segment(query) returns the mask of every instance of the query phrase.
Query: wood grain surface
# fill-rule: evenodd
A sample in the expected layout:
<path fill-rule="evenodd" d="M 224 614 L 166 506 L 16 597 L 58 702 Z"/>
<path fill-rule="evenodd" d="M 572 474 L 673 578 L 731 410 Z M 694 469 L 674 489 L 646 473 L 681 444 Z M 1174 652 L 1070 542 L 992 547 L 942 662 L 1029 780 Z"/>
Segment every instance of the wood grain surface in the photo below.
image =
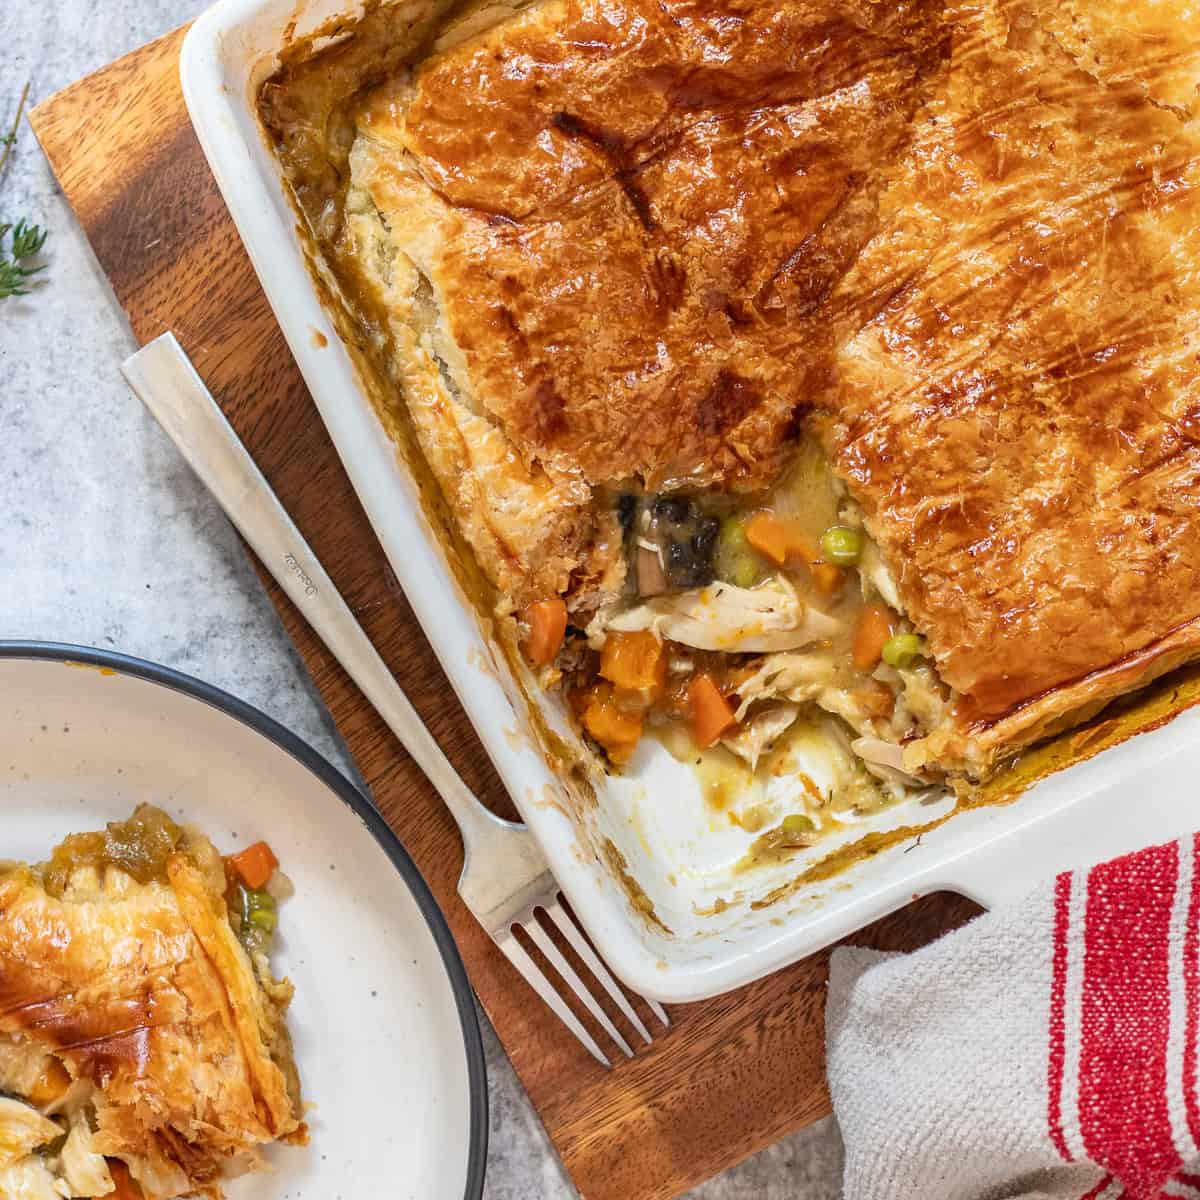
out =
<path fill-rule="evenodd" d="M 470 786 L 495 809 L 512 816 L 511 806 L 438 666 L 374 537 L 261 291 L 193 134 L 181 95 L 177 67 L 182 30 L 143 48 L 47 100 L 31 114 L 35 131 L 141 344 L 172 328 L 269 480 L 412 700 Z M 645 1200 L 676 1195 L 829 1111 L 822 1064 L 826 956 L 817 956 L 730 995 L 672 1009 L 673 1030 L 635 1058 L 604 1072 L 538 1002 L 458 900 L 455 887 L 463 856 L 456 829 L 427 782 L 266 574 L 268 590 L 384 815 L 404 841 L 449 919 L 474 987 L 578 1189 L 589 1200 Z M 926 897 L 855 939 L 887 948 L 912 948 L 976 911 L 958 897 Z"/>

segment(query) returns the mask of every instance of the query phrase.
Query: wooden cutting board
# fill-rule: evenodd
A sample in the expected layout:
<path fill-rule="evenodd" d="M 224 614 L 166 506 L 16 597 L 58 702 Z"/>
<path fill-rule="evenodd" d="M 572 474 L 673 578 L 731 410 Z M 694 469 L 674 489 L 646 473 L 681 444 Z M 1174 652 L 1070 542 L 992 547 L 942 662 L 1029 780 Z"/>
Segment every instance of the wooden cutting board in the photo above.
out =
<path fill-rule="evenodd" d="M 516 815 L 439 667 L 377 543 L 264 297 L 190 127 L 177 77 L 183 29 L 158 40 L 48 99 L 31 113 L 33 127 L 141 344 L 171 328 L 381 653 L 469 785 L 499 812 Z M 728 996 L 671 1009 L 672 1031 L 609 1073 L 598 1066 L 533 995 L 458 900 L 455 887 L 463 856 L 456 828 L 427 782 L 264 571 L 267 588 L 377 803 L 423 872 L 451 925 L 477 993 L 580 1193 L 591 1200 L 648 1200 L 676 1195 L 828 1112 L 822 1041 L 827 956 L 817 956 Z M 977 910 L 956 896 L 921 900 L 862 934 L 859 940 L 888 949 L 921 944 Z"/>

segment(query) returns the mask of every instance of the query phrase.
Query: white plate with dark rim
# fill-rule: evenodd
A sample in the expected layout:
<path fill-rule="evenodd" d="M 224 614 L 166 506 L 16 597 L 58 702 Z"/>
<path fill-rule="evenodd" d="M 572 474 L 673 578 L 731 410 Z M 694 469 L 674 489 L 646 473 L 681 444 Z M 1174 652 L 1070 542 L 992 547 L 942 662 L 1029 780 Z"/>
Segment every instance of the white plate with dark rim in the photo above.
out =
<path fill-rule="evenodd" d="M 289 1018 L 312 1131 L 309 1148 L 272 1147 L 273 1172 L 230 1183 L 229 1200 L 331 1200 L 339 1195 L 422 1200 L 473 1200 L 482 1194 L 487 1144 L 487 1101 L 484 1059 L 471 989 L 445 920 L 410 857 L 366 797 L 326 760 L 270 718 L 220 690 L 167 668 L 108 652 L 55 644 L 0 642 L 0 858 L 40 860 L 67 833 L 101 828 L 146 800 L 197 826 L 225 853 L 263 838 L 270 842 L 297 891 L 283 907 L 273 966 L 297 986 Z"/>

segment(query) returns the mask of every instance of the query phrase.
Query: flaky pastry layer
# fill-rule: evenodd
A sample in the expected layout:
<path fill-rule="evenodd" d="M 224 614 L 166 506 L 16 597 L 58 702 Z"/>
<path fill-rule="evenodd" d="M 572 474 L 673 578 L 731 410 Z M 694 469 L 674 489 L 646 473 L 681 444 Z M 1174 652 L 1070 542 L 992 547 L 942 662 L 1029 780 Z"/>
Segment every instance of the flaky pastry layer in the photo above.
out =
<path fill-rule="evenodd" d="M 35 872 L 19 867 L 0 872 L 0 1039 L 37 1062 L 50 1053 L 66 1066 L 72 1080 L 90 1086 L 96 1126 L 90 1145 L 96 1154 L 124 1161 L 150 1199 L 188 1194 L 220 1195 L 220 1178 L 227 1167 L 253 1165 L 258 1148 L 277 1140 L 304 1141 L 306 1134 L 285 1074 L 271 1050 L 287 1041 L 282 1021 L 291 986 L 273 983 L 269 997 L 228 923 L 221 859 L 204 839 L 197 840 L 188 854 L 177 852 L 168 860 L 165 880 L 140 884 L 117 868 L 79 867 L 61 897 L 48 894 Z"/>

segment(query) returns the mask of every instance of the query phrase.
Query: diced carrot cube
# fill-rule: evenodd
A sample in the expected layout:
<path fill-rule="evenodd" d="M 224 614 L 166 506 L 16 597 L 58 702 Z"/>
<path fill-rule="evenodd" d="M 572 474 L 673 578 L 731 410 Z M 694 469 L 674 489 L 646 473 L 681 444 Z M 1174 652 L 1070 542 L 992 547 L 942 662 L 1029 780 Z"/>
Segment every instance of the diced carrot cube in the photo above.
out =
<path fill-rule="evenodd" d="M 547 666 L 553 663 L 563 644 L 567 622 L 567 612 L 564 600 L 560 597 L 553 597 L 548 599 L 536 602 L 527 608 L 524 615 L 530 629 L 524 648 L 527 659 L 534 666 Z"/>
<path fill-rule="evenodd" d="M 649 691 L 652 698 L 662 694 L 666 680 L 666 657 L 662 643 L 649 631 L 617 632 L 608 634 L 601 656 L 599 674 L 621 688 L 640 692 Z"/>
<path fill-rule="evenodd" d="M 821 593 L 826 596 L 831 596 L 839 590 L 845 581 L 845 575 L 842 569 L 834 564 L 824 563 L 813 563 L 810 568 L 814 582 Z"/>
<path fill-rule="evenodd" d="M 884 645 L 893 634 L 895 627 L 895 616 L 888 607 L 878 604 L 870 604 L 862 610 L 855 632 L 852 653 L 852 663 L 857 670 L 866 672 L 874 669 L 880 661 Z"/>
<path fill-rule="evenodd" d="M 618 702 L 609 683 L 602 683 L 595 686 L 583 711 L 582 722 L 587 732 L 605 751 L 610 760 L 617 765 L 622 765 L 629 761 L 642 734 L 643 714 L 625 709 Z"/>
<path fill-rule="evenodd" d="M 688 684 L 688 705 L 693 738 L 699 747 L 706 748 L 712 745 L 726 732 L 738 724 L 733 710 L 715 682 L 710 675 L 702 673 L 694 676 Z"/>
<path fill-rule="evenodd" d="M 236 872 L 246 886 L 254 891 L 265 887 L 280 864 L 266 842 L 260 841 L 248 847 L 230 860 Z"/>
<path fill-rule="evenodd" d="M 776 564 L 782 566 L 791 558 L 799 558 L 810 563 L 819 559 L 820 553 L 816 543 L 792 521 L 781 518 L 775 514 L 764 510 L 753 514 L 746 526 L 746 538 L 750 545 Z"/>

